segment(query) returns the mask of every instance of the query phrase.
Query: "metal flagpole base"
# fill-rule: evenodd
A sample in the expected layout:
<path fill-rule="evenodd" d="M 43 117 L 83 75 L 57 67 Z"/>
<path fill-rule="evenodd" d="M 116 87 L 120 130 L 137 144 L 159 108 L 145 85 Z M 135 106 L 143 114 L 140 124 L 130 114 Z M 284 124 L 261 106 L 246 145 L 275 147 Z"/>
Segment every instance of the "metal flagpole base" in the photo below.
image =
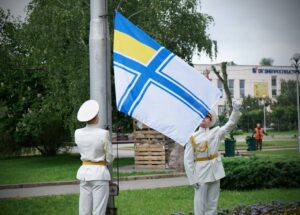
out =
<path fill-rule="evenodd" d="M 106 215 L 117 215 L 118 213 L 117 214 L 117 209 L 114 204 L 114 197 L 117 196 L 118 196 L 119 192 L 119 188 L 117 184 L 116 183 L 110 182 L 109 186 L 109 190 L 110 194 L 109 199 L 113 200 L 112 201 L 108 201 L 108 203 L 106 211 Z"/>

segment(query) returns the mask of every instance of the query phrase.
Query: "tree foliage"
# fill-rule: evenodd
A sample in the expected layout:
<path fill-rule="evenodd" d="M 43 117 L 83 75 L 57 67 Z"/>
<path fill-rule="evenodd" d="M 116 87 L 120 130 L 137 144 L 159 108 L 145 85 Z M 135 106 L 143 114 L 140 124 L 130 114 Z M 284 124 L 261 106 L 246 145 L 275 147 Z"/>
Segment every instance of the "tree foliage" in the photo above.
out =
<path fill-rule="evenodd" d="M 83 12 L 84 8 L 83 2 L 64 2 L 64 5 L 57 5 L 57 2 L 33 0 L 28 7 L 28 16 L 25 23 L 12 24 L 21 27 L 9 38 L 14 42 L 13 46 L 8 42 L 1 44 L 1 47 L 8 47 L 9 50 L 17 50 L 13 54 L 7 53 L 6 57 L 14 56 L 12 63 L 13 67 L 7 68 L 7 62 L 0 66 L 3 68 L 3 77 L 1 77 L 4 87 L 1 88 L 1 98 L 7 110 L 7 115 L 13 117 L 13 122 L 3 125 L 4 130 L 13 128 L 15 132 L 10 131 L 10 135 L 23 146 L 27 145 L 37 147 L 44 155 L 54 155 L 63 142 L 69 141 L 71 137 L 70 133 L 76 126 L 76 117 L 77 108 L 84 98 L 87 98 L 88 58 L 87 51 L 88 31 L 88 15 Z M 50 135 L 48 129 L 53 127 L 60 128 L 60 131 L 56 130 L 55 135 Z M 51 142 L 44 138 L 45 134 Z M 74 22 L 77 16 L 78 21 Z M 59 126 L 59 122 L 64 126 Z M 89 5 L 86 5 L 86 11 Z M 64 133 L 67 135 L 60 135 Z"/>
<path fill-rule="evenodd" d="M 296 106 L 297 104 L 297 96 L 295 92 L 296 92 L 296 82 L 295 80 L 291 80 L 285 81 L 286 80 L 281 80 L 281 94 L 277 96 L 276 101 L 277 99 L 276 105 L 281 106 Z"/>
<path fill-rule="evenodd" d="M 296 81 L 292 80 L 287 81 L 283 80 L 281 82 L 281 94 L 275 99 L 277 100 L 274 104 L 272 111 L 271 119 L 274 125 L 274 129 L 281 130 L 296 129 L 297 123 L 297 97 L 295 92 L 296 90 Z"/>
<path fill-rule="evenodd" d="M 27 16 L 24 24 L 14 19 L 6 12 L 0 9 L 0 72 L 1 81 L 0 96 L 1 112 L 0 117 L 1 141 L 0 146 L 5 142 L 10 144 L 14 142 L 19 146 L 33 146 L 39 149 L 44 155 L 53 155 L 63 143 L 70 141 L 75 128 L 79 126 L 76 120 L 76 114 L 81 103 L 89 98 L 89 86 L 88 82 L 89 74 L 88 43 L 90 14 L 89 1 L 81 0 L 49 1 L 43 0 L 32 0 L 27 9 Z M 194 0 L 141 1 L 137 0 L 121 1 L 109 1 L 109 8 L 110 34 L 112 39 L 113 27 L 113 13 L 116 8 L 160 43 L 190 63 L 194 52 L 205 52 L 211 57 L 215 56 L 217 49 L 216 42 L 211 40 L 206 30 L 213 21 L 212 17 L 198 12 L 198 1 Z M 116 111 L 115 105 L 113 105 L 114 123 L 124 122 L 124 127 L 128 129 L 132 126 L 132 121 Z"/>
<path fill-rule="evenodd" d="M 271 58 L 262 58 L 259 64 L 261 65 L 259 66 L 272 66 L 274 62 L 275 61 Z"/>
<path fill-rule="evenodd" d="M 19 92 L 22 90 L 18 87 L 22 80 L 22 78 L 14 68 L 15 64 L 18 63 L 18 59 L 20 55 L 20 52 L 16 42 L 17 33 L 20 28 L 20 23 L 12 17 L 9 12 L 6 12 L 0 8 L 0 144 L 0 149 L 3 154 L 10 154 L 20 152 L 20 148 L 13 135 L 16 129 L 16 124 L 18 119 L 22 117 L 23 103 Z"/>

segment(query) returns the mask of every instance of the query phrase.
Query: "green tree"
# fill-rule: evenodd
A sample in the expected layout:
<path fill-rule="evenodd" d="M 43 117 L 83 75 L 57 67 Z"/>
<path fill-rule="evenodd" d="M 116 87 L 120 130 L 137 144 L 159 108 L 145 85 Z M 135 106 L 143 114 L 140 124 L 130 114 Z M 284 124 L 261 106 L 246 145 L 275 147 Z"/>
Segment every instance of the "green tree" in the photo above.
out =
<path fill-rule="evenodd" d="M 7 12 L 0 8 L 0 145 L 1 155 L 11 154 L 20 152 L 20 148 L 19 144 L 15 140 L 13 134 L 16 128 L 17 119 L 22 116 L 21 109 L 23 108 L 18 104 L 17 106 L 16 104 L 19 100 L 18 88 L 18 84 L 22 79 L 18 75 L 17 71 L 14 70 L 14 66 L 17 61 L 19 54 L 18 46 L 16 44 L 16 36 L 17 32 L 20 28 L 20 23 L 15 19 Z"/>
<path fill-rule="evenodd" d="M 297 104 L 297 97 L 295 91 L 296 93 L 296 82 L 295 80 L 291 80 L 285 81 L 287 80 L 281 80 L 281 94 L 276 97 L 277 103 L 276 101 L 276 105 L 284 106 L 288 105 L 289 106 L 296 106 Z"/>
<path fill-rule="evenodd" d="M 261 65 L 259 66 L 272 66 L 274 62 L 275 61 L 271 58 L 262 58 L 259 64 Z"/>
<path fill-rule="evenodd" d="M 241 108 L 242 115 L 239 121 L 239 124 L 240 128 L 246 131 L 251 131 L 256 127 L 256 123 L 263 123 L 263 111 L 264 105 L 268 106 L 272 104 L 272 100 L 269 98 L 265 98 L 263 102 L 261 98 L 250 97 L 252 96 L 248 95 L 243 100 Z M 269 121 L 270 117 L 268 112 L 266 112 L 266 116 L 267 122 Z"/>
<path fill-rule="evenodd" d="M 246 96 L 243 100 L 242 107 L 241 107 L 243 111 L 246 111 L 255 109 L 259 109 L 261 108 L 260 101 L 258 98 L 252 97 L 250 95 Z"/>
<path fill-rule="evenodd" d="M 271 118 L 275 128 L 278 130 L 283 130 L 296 129 L 297 123 L 297 106 L 296 102 L 297 100 L 295 92 L 296 85 L 296 81 L 292 80 L 287 81 L 283 80 L 281 82 L 281 94 L 275 98 L 277 101 L 273 104 Z"/>
<path fill-rule="evenodd" d="M 43 128 L 46 127 L 56 126 L 59 119 L 63 126 L 61 130 L 67 133 L 67 138 L 62 140 L 57 132 L 55 135 L 57 138 L 56 142 L 47 142 L 54 147 L 42 147 L 43 154 L 48 155 L 53 155 L 57 144 L 61 146 L 61 141 L 68 141 L 71 137 L 68 131 L 73 130 L 76 126 L 76 117 L 77 108 L 83 99 L 87 98 L 88 59 L 87 50 L 87 45 L 88 15 L 83 13 L 84 7 L 84 2 L 64 2 L 65 5 L 57 5 L 57 2 L 39 1 L 32 1 L 28 8 L 28 16 L 26 22 L 21 25 L 11 39 L 14 44 L 7 42 L 1 44 L 1 47 L 8 49 L 11 53 L 6 56 L 14 56 L 11 64 L 15 67 L 9 70 L 6 65 L 3 69 L 4 89 L 1 98 L 7 109 L 8 115 L 14 119 L 12 125 L 6 124 L 2 130 L 11 130 L 9 134 L 24 145 L 36 146 L 36 142 L 41 146 L 46 145 L 42 142 Z M 48 116 L 43 120 L 44 113 Z M 88 5 L 84 8 L 88 11 Z M 11 131 L 12 127 L 16 132 Z M 35 118 L 31 116 L 39 116 Z"/>

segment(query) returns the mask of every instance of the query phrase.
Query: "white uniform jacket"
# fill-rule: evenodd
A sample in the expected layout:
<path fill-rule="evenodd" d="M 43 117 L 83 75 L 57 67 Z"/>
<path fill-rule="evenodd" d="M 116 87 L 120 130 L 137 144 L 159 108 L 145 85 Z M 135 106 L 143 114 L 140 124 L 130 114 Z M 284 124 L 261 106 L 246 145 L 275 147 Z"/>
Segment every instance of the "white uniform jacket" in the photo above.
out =
<path fill-rule="evenodd" d="M 233 129 L 241 115 L 240 112 L 233 111 L 228 121 L 224 126 L 220 127 L 218 126 L 212 129 L 206 128 L 208 129 L 201 128 L 193 134 L 197 148 L 196 151 L 190 141 L 185 145 L 184 163 L 185 169 L 190 185 L 198 183 L 201 184 L 216 181 L 226 176 L 223 165 L 220 156 L 217 157 L 210 160 L 200 161 L 195 161 L 196 158 L 207 157 L 214 154 L 218 153 L 218 148 L 220 144 L 226 133 L 230 132 Z"/>
<path fill-rule="evenodd" d="M 77 144 L 79 152 L 81 156 L 81 161 L 94 161 L 92 162 L 106 161 L 109 163 L 113 163 L 113 156 L 112 145 L 109 138 L 109 131 L 100 128 L 95 125 L 87 124 L 87 126 L 83 128 L 75 130 L 75 143 Z M 112 180 L 107 166 L 95 165 L 82 165 L 79 169 L 77 173 L 77 179 L 83 181 L 103 180 L 107 181 Z"/>

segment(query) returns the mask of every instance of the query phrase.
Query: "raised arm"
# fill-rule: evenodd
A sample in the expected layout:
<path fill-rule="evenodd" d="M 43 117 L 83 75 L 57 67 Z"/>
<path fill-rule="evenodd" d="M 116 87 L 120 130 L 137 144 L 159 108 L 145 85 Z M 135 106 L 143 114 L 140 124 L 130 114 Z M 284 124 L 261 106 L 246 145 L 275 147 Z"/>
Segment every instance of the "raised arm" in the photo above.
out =
<path fill-rule="evenodd" d="M 233 130 L 233 129 L 236 125 L 241 115 L 242 115 L 240 111 L 239 111 L 241 104 L 239 101 L 233 100 L 232 102 L 233 110 L 230 116 L 228 121 L 225 125 L 220 128 L 219 137 L 221 139 L 223 139 L 226 134 Z"/>

